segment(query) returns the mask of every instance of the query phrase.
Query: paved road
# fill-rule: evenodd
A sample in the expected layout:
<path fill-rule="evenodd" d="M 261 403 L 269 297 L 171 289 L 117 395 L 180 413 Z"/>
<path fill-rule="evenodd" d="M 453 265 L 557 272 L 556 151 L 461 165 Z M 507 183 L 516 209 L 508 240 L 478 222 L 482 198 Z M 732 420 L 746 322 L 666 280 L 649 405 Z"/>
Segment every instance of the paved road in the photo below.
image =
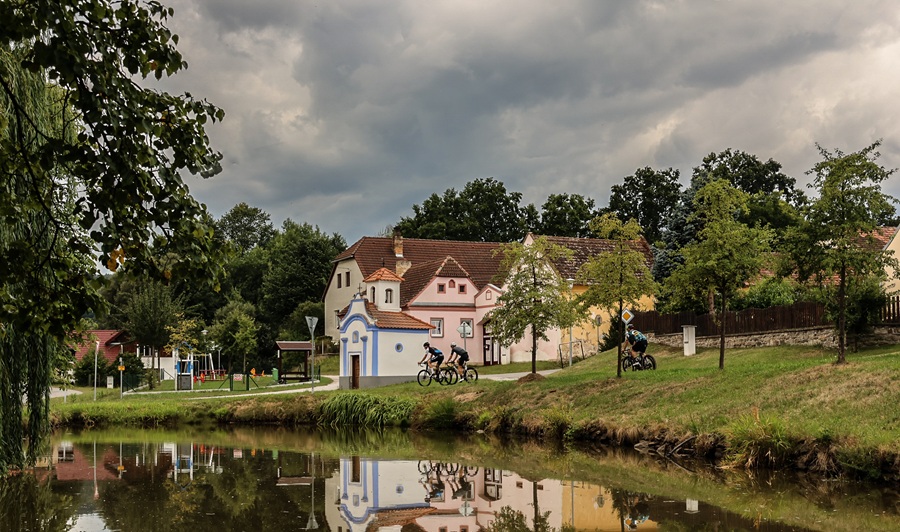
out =
<path fill-rule="evenodd" d="M 325 376 L 331 380 L 331 383 L 313 388 L 299 388 L 293 387 L 280 390 L 276 388 L 262 392 L 238 394 L 230 394 L 225 397 L 229 398 L 242 397 L 254 397 L 264 395 L 291 394 L 318 391 L 338 390 L 339 386 L 339 376 L 334 376 Z M 516 373 L 492 374 L 479 375 L 481 379 L 499 381 L 515 381 L 529 374 L 531 372 L 520 372 Z M 81 394 L 81 391 L 68 389 L 64 390 L 55 387 L 51 389 L 51 398 L 56 398 L 68 395 L 74 395 Z M 186 398 L 192 400 L 197 400 L 218 398 L 222 397 L 221 395 L 211 396 L 206 396 L 200 395 L 204 392 L 196 391 L 198 395 Z M 545 376 L 558 371 L 558 369 L 544 370 L 537 372 Z M 171 392 L 130 392 L 129 395 L 140 394 L 165 393 Z"/>

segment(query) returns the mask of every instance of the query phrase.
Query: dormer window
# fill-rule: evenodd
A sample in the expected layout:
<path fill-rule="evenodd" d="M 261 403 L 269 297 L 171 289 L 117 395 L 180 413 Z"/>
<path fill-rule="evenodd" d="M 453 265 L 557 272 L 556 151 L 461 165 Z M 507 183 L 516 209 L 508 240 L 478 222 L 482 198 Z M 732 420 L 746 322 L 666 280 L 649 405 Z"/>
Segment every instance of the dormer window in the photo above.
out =
<path fill-rule="evenodd" d="M 459 293 L 461 294 L 465 294 L 466 292 L 466 284 L 460 284 L 458 290 Z"/>
<path fill-rule="evenodd" d="M 437 292 L 441 294 L 446 292 L 446 288 L 445 284 L 441 283 L 439 284 L 437 284 Z"/>
<path fill-rule="evenodd" d="M 393 290 L 391 289 L 386 289 L 385 292 L 385 303 L 388 304 L 392 304 L 393 302 Z"/>

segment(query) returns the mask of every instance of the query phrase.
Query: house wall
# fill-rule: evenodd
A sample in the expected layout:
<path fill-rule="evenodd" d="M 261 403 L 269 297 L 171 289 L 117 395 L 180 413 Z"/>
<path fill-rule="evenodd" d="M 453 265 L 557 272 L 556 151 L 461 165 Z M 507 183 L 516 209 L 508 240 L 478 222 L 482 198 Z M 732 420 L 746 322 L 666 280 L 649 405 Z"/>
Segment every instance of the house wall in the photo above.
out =
<path fill-rule="evenodd" d="M 900 291 L 900 280 L 896 279 L 897 272 L 893 267 L 889 266 L 885 269 L 888 276 L 886 284 L 886 290 L 890 293 Z M 885 248 L 893 253 L 892 257 L 900 262 L 900 238 L 896 234 Z"/>
<path fill-rule="evenodd" d="M 339 325 L 334 312 L 344 309 L 350 303 L 363 281 L 362 274 L 354 259 L 348 259 L 338 263 L 327 285 L 324 300 L 325 309 L 324 324 L 324 334 L 330 336 L 333 341 L 337 341 L 340 335 Z M 346 275 L 349 271 L 350 275 L 350 285 L 346 284 Z M 337 276 L 341 276 L 341 286 L 339 289 Z"/>
<path fill-rule="evenodd" d="M 431 323 L 431 319 L 443 319 L 443 329 L 439 335 L 434 331 L 429 332 L 429 343 L 445 352 L 445 357 L 449 357 L 450 345 L 454 341 L 469 352 L 471 363 L 479 365 L 483 363 L 483 327 L 478 326 L 479 314 L 476 308 L 476 298 L 479 294 L 474 284 L 468 278 L 456 278 L 440 277 L 432 280 L 415 299 L 409 302 L 406 313 L 427 323 Z M 473 325 L 473 336 L 463 339 L 457 329 L 464 319 L 469 319 Z M 438 285 L 444 285 L 444 293 L 438 291 Z M 460 294 L 460 285 L 465 285 L 465 292 Z"/>
<path fill-rule="evenodd" d="M 381 329 L 374 324 L 370 324 L 362 314 L 352 312 L 358 303 L 354 304 L 344 321 L 340 335 L 341 355 L 339 385 L 339 389 L 351 389 L 352 356 L 360 356 L 360 369 L 359 384 L 360 388 L 369 388 L 405 382 L 415 381 L 417 373 L 421 369 L 417 364 L 424 352 L 422 345 L 428 338 L 426 330 Z"/>

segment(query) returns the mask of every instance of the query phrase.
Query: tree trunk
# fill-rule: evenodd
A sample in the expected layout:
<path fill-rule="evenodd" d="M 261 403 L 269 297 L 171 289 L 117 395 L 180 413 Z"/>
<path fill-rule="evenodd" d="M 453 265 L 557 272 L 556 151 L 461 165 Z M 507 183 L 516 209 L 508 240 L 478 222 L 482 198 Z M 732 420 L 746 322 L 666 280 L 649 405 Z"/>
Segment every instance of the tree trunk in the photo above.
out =
<path fill-rule="evenodd" d="M 536 364 L 537 342 L 537 336 L 535 327 L 532 323 L 532 355 L 531 359 L 532 363 L 532 374 L 536 373 Z"/>
<path fill-rule="evenodd" d="M 724 370 L 725 345 L 726 331 L 726 297 L 724 289 L 722 292 L 722 301 L 720 315 L 720 346 L 719 369 Z"/>
<path fill-rule="evenodd" d="M 846 362 L 845 355 L 846 321 L 846 264 L 842 263 L 840 271 L 839 289 L 838 296 L 838 356 L 837 363 L 842 364 Z"/>
<path fill-rule="evenodd" d="M 622 370 L 621 366 L 622 358 L 622 342 L 617 342 L 617 355 L 616 370 L 617 378 L 622 378 Z M 619 303 L 619 307 L 620 335 L 620 339 L 624 341 L 625 337 L 625 327 L 624 322 L 621 317 L 623 312 L 624 303 L 620 298 Z"/>

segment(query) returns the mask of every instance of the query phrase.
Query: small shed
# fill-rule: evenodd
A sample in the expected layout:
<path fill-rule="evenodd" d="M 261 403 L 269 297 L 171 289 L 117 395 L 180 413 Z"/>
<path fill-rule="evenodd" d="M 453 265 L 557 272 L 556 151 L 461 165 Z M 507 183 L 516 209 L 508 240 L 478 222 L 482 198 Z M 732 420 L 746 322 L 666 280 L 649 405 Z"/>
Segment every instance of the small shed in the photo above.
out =
<path fill-rule="evenodd" d="M 311 341 L 276 341 L 277 348 L 278 372 L 278 383 L 286 383 L 292 380 L 304 382 L 312 379 L 313 371 L 312 362 L 313 346 Z"/>

